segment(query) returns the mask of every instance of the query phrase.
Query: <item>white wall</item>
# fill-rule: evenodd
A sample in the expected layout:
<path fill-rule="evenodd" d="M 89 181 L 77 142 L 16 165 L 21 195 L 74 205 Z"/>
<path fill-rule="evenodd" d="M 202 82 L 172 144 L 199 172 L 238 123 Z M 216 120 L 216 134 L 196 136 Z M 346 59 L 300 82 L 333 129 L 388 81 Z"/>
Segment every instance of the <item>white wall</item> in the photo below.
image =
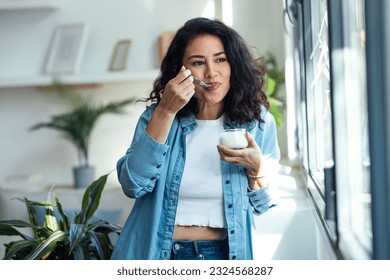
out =
<path fill-rule="evenodd" d="M 285 48 L 284 39 L 285 33 L 283 25 L 283 0 L 242 0 L 240 1 L 236 0 L 231 2 L 233 11 L 232 18 L 232 25 L 255 50 L 259 56 L 265 55 L 268 51 L 274 54 L 279 68 L 283 68 L 285 63 Z M 278 138 L 282 157 L 287 157 L 288 153 L 287 146 L 286 116 L 283 125 L 278 130 Z M 285 87 L 281 87 L 280 95 L 285 96 Z"/>
<path fill-rule="evenodd" d="M 118 39 L 130 37 L 133 41 L 128 64 L 128 72 L 155 68 L 157 64 L 157 48 L 156 43 L 158 35 L 165 30 L 175 30 L 191 17 L 200 16 L 214 17 L 214 2 L 206 0 L 194 1 L 172 0 L 166 1 L 150 0 L 136 1 L 118 0 L 114 2 L 106 0 L 95 1 L 91 0 L 63 0 L 59 9 L 52 11 L 0 11 L 0 53 L 7 54 L 2 56 L 0 62 L 0 78 L 9 77 L 23 77 L 39 75 L 42 70 L 53 30 L 57 24 L 85 21 L 90 25 L 89 37 L 83 62 L 80 73 L 101 73 L 106 72 L 115 43 Z M 43 130 L 28 132 L 30 126 L 39 122 L 48 120 L 50 116 L 65 109 L 47 93 L 35 88 L 26 88 L 0 88 L 0 128 L 1 134 L 0 185 L 4 183 L 9 176 L 32 174 L 42 174 L 45 184 L 72 184 L 71 167 L 77 164 L 76 150 L 55 131 Z M 127 150 L 137 118 L 143 109 L 143 104 L 129 106 L 129 114 L 124 116 L 104 116 L 93 132 L 91 147 L 91 162 L 96 166 L 98 176 L 113 169 L 117 160 Z M 244 37 L 250 45 L 258 45 L 260 49 L 269 49 L 276 50 L 283 46 L 283 34 L 267 27 L 280 25 L 280 18 L 273 15 L 281 12 L 281 1 L 247 1 L 233 1 L 234 20 L 233 25 Z M 82 93 L 91 95 L 97 101 L 119 100 L 130 96 L 145 97 L 152 87 L 152 81 L 146 82 L 103 85 L 102 89 L 83 89 Z M 116 176 L 109 176 L 110 183 L 116 183 Z M 266 20 L 267 10 L 272 10 L 271 16 Z M 281 50 L 277 52 L 283 61 L 283 54 Z"/>
<path fill-rule="evenodd" d="M 284 59 L 285 55 L 284 42 L 283 15 L 283 0 L 240 0 L 232 1 L 233 15 L 233 27 L 242 35 L 249 45 L 255 47 L 260 55 L 262 55 L 269 51 L 273 53 L 276 57 L 280 67 L 284 67 Z"/>
<path fill-rule="evenodd" d="M 99 73 L 107 70 L 112 51 L 117 40 L 124 38 L 131 38 L 133 42 L 128 65 L 128 70 L 142 70 L 157 67 L 157 56 L 156 41 L 159 34 L 163 31 L 171 29 L 175 30 L 189 18 L 202 15 L 207 16 L 214 15 L 214 9 L 206 11 L 208 0 L 189 1 L 171 0 L 162 1 L 154 0 L 131 1 L 125 0 L 85 0 L 81 1 L 73 0 L 58 0 L 61 4 L 59 9 L 50 11 L 46 10 L 8 11 L 0 11 L 0 32 L 1 36 L 0 53 L 8 55 L 2 57 L 0 64 L 0 76 L 24 77 L 38 73 L 43 69 L 53 30 L 57 25 L 75 22 L 85 22 L 89 24 L 90 30 L 81 72 L 86 73 Z"/>

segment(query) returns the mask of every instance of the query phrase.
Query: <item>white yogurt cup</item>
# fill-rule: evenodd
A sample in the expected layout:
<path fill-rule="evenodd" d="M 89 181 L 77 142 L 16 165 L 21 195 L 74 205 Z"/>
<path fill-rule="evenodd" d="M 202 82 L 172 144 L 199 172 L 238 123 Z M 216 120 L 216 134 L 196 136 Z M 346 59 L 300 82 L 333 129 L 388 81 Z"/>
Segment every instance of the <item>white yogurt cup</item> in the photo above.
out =
<path fill-rule="evenodd" d="M 248 142 L 246 138 L 246 130 L 244 129 L 226 129 L 220 133 L 220 144 L 233 149 L 238 149 L 245 148 L 248 146 Z"/>

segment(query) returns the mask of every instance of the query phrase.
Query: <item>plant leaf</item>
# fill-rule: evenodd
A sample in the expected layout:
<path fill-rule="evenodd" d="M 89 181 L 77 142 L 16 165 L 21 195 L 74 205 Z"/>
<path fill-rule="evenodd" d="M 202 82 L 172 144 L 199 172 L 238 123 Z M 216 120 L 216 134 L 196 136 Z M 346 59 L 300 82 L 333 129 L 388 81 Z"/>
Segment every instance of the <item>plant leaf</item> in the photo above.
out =
<path fill-rule="evenodd" d="M 102 192 L 106 183 L 107 179 L 108 176 L 111 172 L 107 174 L 102 176 L 98 179 L 93 182 L 86 190 L 83 197 L 82 204 L 82 208 L 79 214 L 75 218 L 75 223 L 84 224 L 86 224 L 88 220 L 92 217 L 99 205 Z"/>
<path fill-rule="evenodd" d="M 85 244 L 78 244 L 74 249 L 72 252 L 73 256 L 74 256 L 74 260 L 89 260 L 92 258 L 90 258 L 88 246 L 85 246 Z"/>
<path fill-rule="evenodd" d="M 277 127 L 281 127 L 283 123 L 283 112 L 281 109 L 283 108 L 283 104 L 282 102 L 271 97 L 269 98 L 270 104 L 270 108 L 269 112 L 274 116 L 275 122 L 277 126 Z"/>
<path fill-rule="evenodd" d="M 268 96 L 268 97 L 272 97 L 275 94 L 277 87 L 276 81 L 268 75 L 266 75 L 265 91 Z"/>
<path fill-rule="evenodd" d="M 100 232 L 107 234 L 113 232 L 118 233 L 118 234 L 122 231 L 123 227 L 121 225 L 108 222 L 109 221 L 106 221 L 100 220 L 90 224 L 87 229 L 91 229 L 95 231 Z"/>
<path fill-rule="evenodd" d="M 30 225 L 33 227 L 38 227 L 39 225 L 35 209 L 34 210 L 33 204 L 34 202 L 29 200 L 26 198 L 22 199 L 18 198 L 16 199 L 19 200 L 25 203 L 27 209 Z"/>
<path fill-rule="evenodd" d="M 66 238 L 66 233 L 62 231 L 55 231 L 48 239 L 41 243 L 39 243 L 37 247 L 33 249 L 33 251 L 27 256 L 26 257 L 27 260 L 31 260 L 42 259 L 42 257 L 49 253 L 50 253 L 54 250 L 56 246 L 58 241 L 62 241 Z"/>
<path fill-rule="evenodd" d="M 96 249 L 98 255 L 101 260 L 109 259 L 110 255 L 109 250 L 109 242 L 107 239 L 106 235 L 92 231 L 87 231 L 87 234 L 91 241 L 93 245 Z"/>
<path fill-rule="evenodd" d="M 70 141 L 74 144 L 79 154 L 81 154 L 84 160 L 85 166 L 89 165 L 88 155 L 90 135 L 98 120 L 104 113 L 110 113 L 121 114 L 123 108 L 129 104 L 134 102 L 135 98 L 130 98 L 119 102 L 112 102 L 106 105 L 96 106 L 91 105 L 89 101 L 85 100 L 80 102 L 77 106 L 70 111 L 65 113 L 52 116 L 50 121 L 46 122 L 42 122 L 30 127 L 30 131 L 45 128 L 53 129 L 58 131 Z M 57 88 L 59 92 L 62 88 L 60 82 L 54 82 L 54 89 Z M 80 159 L 80 164 L 82 164 L 82 159 Z"/>
<path fill-rule="evenodd" d="M 61 217 L 60 225 L 62 226 L 61 230 L 68 232 L 70 228 L 70 222 L 68 218 L 63 211 L 62 206 L 57 197 L 55 195 L 54 199 L 55 199 L 57 209 Z"/>
<path fill-rule="evenodd" d="M 12 226 L 21 228 L 32 227 L 30 224 L 22 220 L 1 220 L 0 222 L 0 226 Z"/>
<path fill-rule="evenodd" d="M 31 250 L 28 248 L 33 248 L 38 243 L 34 240 L 20 240 L 18 241 L 10 242 L 7 247 L 6 253 L 5 254 L 3 258 L 3 260 L 10 260 L 15 258 L 16 256 L 16 259 L 19 259 L 18 254 L 18 252 L 28 249 Z M 21 256 L 20 256 L 21 258 L 23 257 Z"/>
<path fill-rule="evenodd" d="M 78 246 L 80 241 L 84 239 L 84 237 L 86 230 L 85 226 L 82 224 L 71 224 L 70 226 L 69 237 L 70 249 L 70 253 L 72 253 L 74 249 Z"/>
<path fill-rule="evenodd" d="M 53 188 L 54 190 L 55 185 L 53 185 L 48 192 L 46 201 L 47 205 L 43 206 L 45 207 L 45 218 L 44 227 L 47 227 L 53 231 L 57 231 L 58 229 L 58 224 L 56 216 L 54 214 L 53 210 L 53 206 L 51 202 L 53 193 Z"/>
<path fill-rule="evenodd" d="M 18 220 L 3 220 L 5 221 L 0 221 L 0 235 L 13 236 L 19 236 L 24 239 L 27 240 L 31 240 L 32 238 L 22 233 L 13 227 L 19 227 L 23 228 L 27 227 L 31 227 L 31 225 L 26 222 Z"/>

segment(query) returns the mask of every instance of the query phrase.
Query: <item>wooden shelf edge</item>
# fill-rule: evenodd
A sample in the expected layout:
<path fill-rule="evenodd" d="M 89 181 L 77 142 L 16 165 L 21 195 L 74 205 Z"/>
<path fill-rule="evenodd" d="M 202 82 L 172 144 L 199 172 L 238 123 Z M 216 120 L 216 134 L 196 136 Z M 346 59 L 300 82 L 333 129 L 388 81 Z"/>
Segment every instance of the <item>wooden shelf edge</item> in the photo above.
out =
<path fill-rule="evenodd" d="M 96 85 L 116 83 L 148 82 L 153 81 L 156 79 L 159 73 L 159 68 L 150 70 L 131 72 L 111 72 L 99 74 L 86 74 L 64 75 L 53 76 L 45 75 L 33 77 L 18 77 L 0 78 L 0 88 L 34 87 L 41 87 L 50 86 L 56 79 L 67 85 Z"/>

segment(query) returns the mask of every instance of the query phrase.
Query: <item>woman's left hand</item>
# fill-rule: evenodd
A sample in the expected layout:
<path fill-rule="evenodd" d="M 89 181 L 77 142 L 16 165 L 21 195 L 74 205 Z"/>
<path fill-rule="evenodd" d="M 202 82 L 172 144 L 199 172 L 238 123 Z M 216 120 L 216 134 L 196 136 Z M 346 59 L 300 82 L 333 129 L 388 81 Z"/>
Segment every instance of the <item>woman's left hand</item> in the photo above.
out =
<path fill-rule="evenodd" d="M 264 159 L 260 148 L 254 139 L 250 134 L 251 133 L 246 132 L 246 137 L 248 141 L 248 147 L 241 149 L 232 149 L 222 145 L 217 146 L 221 159 L 226 162 L 241 166 L 247 169 L 248 173 L 255 175 L 261 174 L 261 169 L 264 169 Z"/>

